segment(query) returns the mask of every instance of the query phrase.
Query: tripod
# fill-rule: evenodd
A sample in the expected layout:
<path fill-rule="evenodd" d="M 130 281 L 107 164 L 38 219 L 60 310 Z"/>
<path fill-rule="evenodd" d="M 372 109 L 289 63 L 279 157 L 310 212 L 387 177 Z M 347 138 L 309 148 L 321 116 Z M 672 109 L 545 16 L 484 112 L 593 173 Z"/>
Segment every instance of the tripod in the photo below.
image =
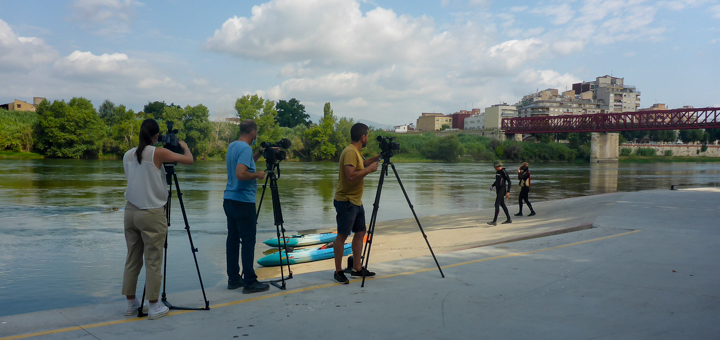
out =
<path fill-rule="evenodd" d="M 276 227 L 276 233 L 278 240 L 278 255 L 280 259 L 281 279 L 267 281 L 272 285 L 282 290 L 286 290 L 286 284 L 285 280 L 293 278 L 288 256 L 288 250 L 285 235 L 284 223 L 278 189 L 277 181 L 280 176 L 280 170 L 279 163 L 273 162 L 268 160 L 267 165 L 266 178 L 260 200 L 256 216 L 258 216 L 261 208 L 268 181 L 270 182 L 271 196 L 272 200 L 274 223 Z M 285 260 L 289 274 L 287 278 L 284 276 L 283 259 L 283 246 L 285 253 Z M 281 285 L 277 284 L 281 281 Z"/>
<path fill-rule="evenodd" d="M 367 233 L 367 241 L 364 247 L 362 261 L 363 259 L 363 277 L 361 287 L 364 287 L 365 279 L 365 275 L 367 271 L 367 266 L 369 262 L 371 248 L 374 237 L 375 228 L 377 220 L 377 216 L 382 189 L 385 177 L 388 173 L 388 167 L 391 166 L 394 173 L 421 232 L 434 259 L 434 260 L 443 279 L 444 275 L 425 233 L 415 212 L 414 208 L 404 187 L 401 181 L 397 171 L 394 165 L 390 160 L 392 153 L 388 151 L 383 151 L 382 155 L 383 161 L 380 177 L 374 203 L 369 227 Z"/>
<path fill-rule="evenodd" d="M 197 308 L 173 306 L 167 299 L 166 291 L 167 275 L 167 260 L 168 238 L 166 234 L 164 249 L 163 288 L 161 296 L 161 300 L 169 309 L 188 310 L 209 310 L 209 302 L 207 299 L 202 279 L 200 272 L 196 254 L 198 250 L 194 246 L 186 213 L 175 169 L 176 163 L 163 163 L 166 173 L 166 180 L 169 187 L 168 192 L 168 196 L 166 206 L 166 216 L 168 228 L 170 227 L 171 206 L 172 196 L 172 191 L 173 179 L 177 192 L 178 198 L 180 205 L 191 249 L 193 255 L 198 276 L 205 304 L 205 307 Z M 142 311 L 143 307 L 141 302 L 138 316 L 146 316 Z M 145 297 L 145 290 L 143 293 L 143 302 Z"/>

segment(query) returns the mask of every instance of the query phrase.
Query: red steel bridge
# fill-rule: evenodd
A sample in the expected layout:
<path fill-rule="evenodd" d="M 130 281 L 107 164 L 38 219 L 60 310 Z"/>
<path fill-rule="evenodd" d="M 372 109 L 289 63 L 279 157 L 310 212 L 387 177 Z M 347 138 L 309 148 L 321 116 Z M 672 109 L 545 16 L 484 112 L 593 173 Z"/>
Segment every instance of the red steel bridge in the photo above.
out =
<path fill-rule="evenodd" d="M 507 118 L 502 120 L 502 128 L 506 134 L 558 133 L 583 132 L 611 132 L 645 130 L 666 130 L 697 129 L 720 128 L 720 108 L 694 108 L 666 110 L 595 114 L 515 118 Z"/>

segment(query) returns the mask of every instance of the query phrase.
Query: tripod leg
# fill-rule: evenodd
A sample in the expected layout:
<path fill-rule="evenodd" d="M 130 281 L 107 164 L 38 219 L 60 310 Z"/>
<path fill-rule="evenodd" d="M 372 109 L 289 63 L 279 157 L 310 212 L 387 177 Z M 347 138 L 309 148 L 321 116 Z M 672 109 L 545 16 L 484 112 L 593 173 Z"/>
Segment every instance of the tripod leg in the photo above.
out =
<path fill-rule="evenodd" d="M 415 219 L 431 253 L 440 272 L 442 277 L 444 278 L 444 274 L 434 253 L 432 249 L 425 233 L 417 216 L 413 206 L 405 189 L 402 183 L 398 173 L 393 163 L 391 163 L 392 168 L 399 184 Z"/>
<path fill-rule="evenodd" d="M 172 182 L 170 182 L 168 193 L 168 197 L 166 205 L 166 218 L 168 229 L 168 233 L 166 233 L 164 248 L 163 274 L 163 288 L 161 298 L 164 304 L 168 305 L 168 309 L 169 308 L 173 307 L 167 303 L 166 287 L 167 277 L 167 262 L 168 258 L 167 254 L 168 250 L 168 238 L 170 223 L 172 195 Z"/>
<path fill-rule="evenodd" d="M 288 279 L 292 279 L 292 272 L 290 267 L 287 244 L 285 236 L 284 222 L 282 212 L 277 182 L 277 178 L 274 172 L 269 172 L 270 184 L 273 209 L 274 221 L 276 228 L 276 233 L 278 240 L 278 254 L 280 262 L 281 276 L 281 284 L 280 289 L 285 290 L 286 286 L 284 271 L 284 267 L 282 255 L 283 253 L 283 247 L 285 252 L 285 260 L 288 271 Z M 270 281 L 270 283 L 277 287 L 275 283 L 277 281 Z M 283 242 L 280 242 L 281 238 Z"/>
<path fill-rule="evenodd" d="M 367 235 L 367 242 L 366 242 L 361 260 L 363 261 L 363 277 L 361 287 L 364 287 L 365 279 L 365 273 L 367 270 L 367 266 L 369 262 L 371 247 L 374 240 L 374 233 L 377 219 L 377 215 L 379 208 L 380 199 L 382 190 L 382 187 L 387 169 L 388 163 L 387 161 L 382 164 L 381 173 L 375 198 L 373 205 L 373 210 L 371 216 L 370 224 L 368 228 Z"/>
<path fill-rule="evenodd" d="M 262 206 L 264 196 L 268 182 L 270 176 L 267 176 L 265 182 L 263 186 L 263 189 L 259 203 L 258 208 L 256 215 L 256 220 L 258 216 L 259 218 L 259 213 Z"/>
<path fill-rule="evenodd" d="M 188 237 L 195 264 L 205 304 L 205 310 L 209 310 L 209 302 L 207 299 L 202 279 L 196 254 L 198 250 L 194 245 L 192 237 L 190 232 L 190 228 L 187 217 L 184 205 L 182 198 L 182 193 L 179 187 L 179 183 L 176 174 L 173 174 L 174 180 L 181 209 L 185 225 L 185 229 L 187 232 Z"/>

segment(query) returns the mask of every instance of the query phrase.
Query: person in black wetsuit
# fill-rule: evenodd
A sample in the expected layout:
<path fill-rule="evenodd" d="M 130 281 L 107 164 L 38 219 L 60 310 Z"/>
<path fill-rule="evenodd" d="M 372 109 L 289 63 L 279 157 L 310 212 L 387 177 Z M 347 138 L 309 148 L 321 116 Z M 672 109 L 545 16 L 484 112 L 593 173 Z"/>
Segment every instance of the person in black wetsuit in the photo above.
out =
<path fill-rule="evenodd" d="M 520 183 L 521 191 L 519 197 L 519 212 L 514 216 L 523 216 L 522 210 L 523 208 L 523 202 L 524 200 L 531 212 L 528 216 L 532 216 L 537 215 L 528 199 L 530 187 L 530 180 L 531 176 L 529 170 L 529 164 L 525 161 L 518 170 L 518 178 Z"/>
<path fill-rule="evenodd" d="M 502 162 L 498 161 L 494 162 L 496 172 L 496 176 L 495 181 L 491 187 L 491 189 L 496 188 L 495 210 L 494 219 L 487 224 L 495 226 L 496 224 L 499 213 L 499 209 L 501 206 L 507 218 L 507 220 L 502 224 L 512 223 L 512 221 L 505 202 L 505 198 L 508 198 L 511 185 L 510 177 L 502 166 Z"/>

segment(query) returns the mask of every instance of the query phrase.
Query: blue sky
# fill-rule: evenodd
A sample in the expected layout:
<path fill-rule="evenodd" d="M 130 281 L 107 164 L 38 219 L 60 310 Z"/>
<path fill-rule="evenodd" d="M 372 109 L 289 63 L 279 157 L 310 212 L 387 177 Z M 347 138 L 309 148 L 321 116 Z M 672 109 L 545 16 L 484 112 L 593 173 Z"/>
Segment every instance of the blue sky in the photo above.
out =
<path fill-rule="evenodd" d="M 234 100 L 245 94 L 258 94 L 270 100 L 298 98 L 310 113 L 321 114 L 324 102 L 331 102 L 336 115 L 395 125 L 414 121 L 421 112 L 453 112 L 474 107 L 483 108 L 499 102 L 515 103 L 524 95 L 545 88 L 567 89 L 574 82 L 608 74 L 620 77 L 641 91 L 642 108 L 660 102 L 674 108 L 689 104 L 697 107 L 720 106 L 720 61 L 720 0 L 688 0 L 654 1 L 630 0 L 513 1 L 481 0 L 394 1 L 328 0 L 215 1 L 211 2 L 184 1 L 88 0 L 63 1 L 4 0 L 0 2 L 0 103 L 16 99 L 30 101 L 33 96 L 67 100 L 76 96 L 87 97 L 97 106 L 106 99 L 138 111 L 149 101 L 159 100 L 184 105 L 205 104 L 215 119 L 233 115 Z"/>

